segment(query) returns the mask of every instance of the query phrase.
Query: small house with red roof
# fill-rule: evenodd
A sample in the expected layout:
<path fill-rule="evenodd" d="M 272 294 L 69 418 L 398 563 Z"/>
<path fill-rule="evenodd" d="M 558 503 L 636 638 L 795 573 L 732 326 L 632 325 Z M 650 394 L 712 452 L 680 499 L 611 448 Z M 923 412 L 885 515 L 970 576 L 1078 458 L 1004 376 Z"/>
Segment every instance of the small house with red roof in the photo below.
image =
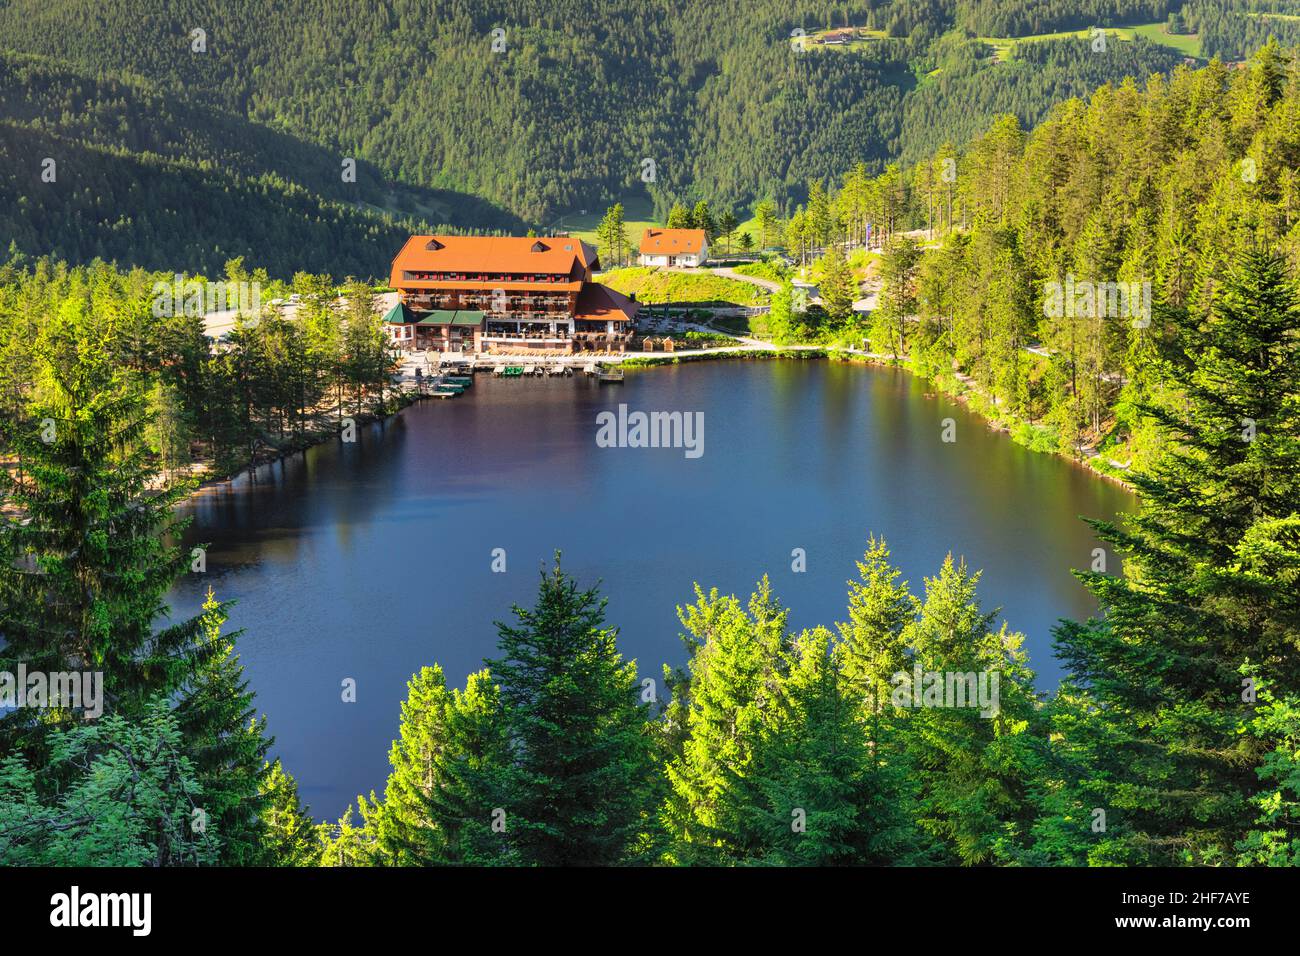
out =
<path fill-rule="evenodd" d="M 707 261 L 709 252 L 707 237 L 704 229 L 649 228 L 644 230 L 639 249 L 639 261 L 642 266 L 693 267 L 702 265 Z"/>

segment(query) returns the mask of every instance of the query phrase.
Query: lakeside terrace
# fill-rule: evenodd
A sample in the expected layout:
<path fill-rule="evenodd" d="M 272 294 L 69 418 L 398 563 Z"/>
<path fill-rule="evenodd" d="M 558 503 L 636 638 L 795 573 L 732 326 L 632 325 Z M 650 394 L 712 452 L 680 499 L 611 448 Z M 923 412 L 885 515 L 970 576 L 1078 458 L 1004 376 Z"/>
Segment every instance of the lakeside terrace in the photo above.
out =
<path fill-rule="evenodd" d="M 591 279 L 600 266 L 596 251 L 581 240 L 565 237 L 411 236 L 393 261 L 390 283 L 399 299 L 383 318 L 393 343 L 404 350 L 507 355 L 523 350 L 571 354 L 577 352 L 626 353 L 636 328 L 637 302 Z"/>

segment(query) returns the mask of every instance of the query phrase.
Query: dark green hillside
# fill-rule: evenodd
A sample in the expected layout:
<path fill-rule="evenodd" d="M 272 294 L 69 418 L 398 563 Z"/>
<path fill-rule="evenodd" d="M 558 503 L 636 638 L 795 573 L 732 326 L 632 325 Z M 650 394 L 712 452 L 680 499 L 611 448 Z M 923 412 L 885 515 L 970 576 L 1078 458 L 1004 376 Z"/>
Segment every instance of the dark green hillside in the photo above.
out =
<path fill-rule="evenodd" d="M 660 0 L 548 0 L 239 1 L 224 4 L 197 0 L 14 0 L 0 7 L 0 36 L 6 50 L 47 57 L 61 69 L 88 77 L 141 77 L 157 92 L 135 106 L 147 112 L 98 130 L 115 146 L 173 154 L 174 147 L 149 141 L 142 118 L 152 109 L 188 123 L 193 108 L 242 123 L 225 135 L 188 129 L 177 136 L 182 145 L 221 139 L 205 158 L 244 176 L 271 171 L 340 202 L 334 165 L 340 155 L 365 159 L 379 179 L 482 197 L 543 228 L 563 215 L 647 192 L 661 215 L 677 199 L 745 207 L 767 193 L 784 204 L 803 200 L 809 179 L 836 178 L 859 161 L 877 171 L 901 152 L 913 156 L 939 141 L 962 142 L 993 114 L 1013 111 L 1026 123 L 1038 122 L 1054 102 L 1102 83 L 1169 69 L 1172 52 L 1156 45 L 1117 41 L 1106 57 L 1089 53 L 1086 41 L 1068 41 L 1004 62 L 973 53 L 961 67 L 950 63 L 952 50 L 986 31 L 1074 27 L 1089 22 L 1137 23 L 1162 18 L 1168 5 L 1150 0 L 1059 0 L 1030 22 L 1002 16 L 999 5 L 958 0 L 855 0 L 832 7 L 812 0 L 701 0 L 687 5 Z M 797 53 L 790 42 L 795 30 L 810 36 L 846 24 L 876 32 L 848 50 L 814 44 Z M 424 211 L 397 203 L 403 210 L 438 221 L 495 224 L 482 207 Z M 276 135 L 295 152 L 306 143 L 324 152 L 293 159 L 293 176 L 256 158 L 278 149 Z M 75 114 L 60 109 L 54 125 L 81 125 Z M 495 29 L 504 30 L 502 51 L 492 51 Z M 193 50 L 195 30 L 204 30 L 202 52 Z M 654 160 L 654 177 L 644 179 L 645 160 Z"/>
<path fill-rule="evenodd" d="M 1182 61 L 1180 55 L 1139 38 L 1131 42 L 1108 42 L 1105 52 L 1093 52 L 1087 40 L 1067 39 L 1020 44 L 1011 58 L 991 69 L 984 60 L 987 45 L 975 40 L 943 44 L 937 72 L 904 101 L 900 155 L 906 162 L 918 161 L 947 142 L 966 143 L 988 127 L 999 114 L 1012 113 L 1027 127 L 1043 119 L 1043 105 L 1083 96 L 1117 76 L 1132 76 L 1143 79 L 1155 72 L 1167 73 Z M 961 110 L 953 108 L 956 103 L 965 104 Z"/>
<path fill-rule="evenodd" d="M 384 274 L 392 249 L 411 229 L 520 229 L 520 220 L 473 196 L 389 182 L 370 163 L 358 162 L 355 182 L 344 182 L 341 156 L 221 110 L 160 93 L 144 81 L 110 77 L 84 78 L 33 60 L 0 56 L 0 150 L 5 172 L 0 175 L 0 230 L 27 254 L 52 254 L 78 262 L 96 256 L 152 267 L 217 272 L 228 257 L 247 254 L 266 264 L 272 274 L 287 276 L 302 268 L 367 276 Z M 41 181 L 42 163 L 48 156 L 56 161 L 54 184 Z"/>

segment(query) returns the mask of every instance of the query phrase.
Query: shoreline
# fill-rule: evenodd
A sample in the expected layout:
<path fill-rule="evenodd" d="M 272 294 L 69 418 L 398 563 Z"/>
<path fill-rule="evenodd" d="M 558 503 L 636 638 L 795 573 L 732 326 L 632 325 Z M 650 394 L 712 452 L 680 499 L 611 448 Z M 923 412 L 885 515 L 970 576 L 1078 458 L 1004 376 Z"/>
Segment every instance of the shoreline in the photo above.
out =
<path fill-rule="evenodd" d="M 947 379 L 922 375 L 914 369 L 910 361 L 893 356 L 834 346 L 808 345 L 780 346 L 767 345 L 735 348 L 725 348 L 656 355 L 615 356 L 617 361 L 629 368 L 649 368 L 661 365 L 713 359 L 821 359 L 840 363 L 896 368 L 933 387 L 936 392 L 964 406 L 990 429 L 1004 434 L 1012 441 L 1034 454 L 1047 454 L 1082 468 L 1090 474 L 1110 482 L 1134 494 L 1137 489 L 1118 475 L 1091 464 L 1100 454 L 1073 456 L 1059 450 L 1037 448 L 1017 439 L 1013 430 L 1015 425 L 1022 424 L 1032 428 L 1042 427 L 1030 422 L 1007 421 L 992 418 L 979 409 L 972 407 L 971 393 L 980 394 L 974 386 L 955 380 L 968 391 L 958 391 Z M 1089 445 L 1083 449 L 1097 452 Z"/>
<path fill-rule="evenodd" d="M 296 455 L 303 454 L 339 436 L 339 428 L 320 428 L 305 430 L 301 438 L 292 439 L 288 445 L 270 456 L 245 462 L 226 474 L 204 474 L 195 487 L 180 499 L 179 504 L 204 495 L 253 472 L 262 467 L 276 464 Z M 382 412 L 370 410 L 344 417 L 352 418 L 358 427 L 388 420 L 397 415 L 425 396 L 413 393 L 400 392 L 397 399 L 398 407 Z M 191 472 L 191 476 L 198 478 L 198 474 Z"/>
<path fill-rule="evenodd" d="M 1121 477 L 1091 465 L 1091 457 L 1072 457 L 1059 450 L 1048 451 L 1017 440 L 1013 432 L 1016 423 L 993 419 L 972 406 L 970 394 L 958 391 L 941 377 L 927 377 L 917 372 L 908 361 L 892 356 L 841 347 L 821 345 L 796 345 L 782 346 L 758 343 L 711 349 L 696 349 L 667 353 L 628 353 L 592 356 L 591 361 L 600 364 L 617 364 L 629 369 L 648 369 L 691 362 L 730 360 L 818 360 L 898 369 L 934 387 L 935 392 L 965 407 L 991 430 L 999 432 L 1031 453 L 1050 455 L 1082 468 L 1091 475 L 1108 481 L 1134 494 L 1137 490 Z M 229 474 L 204 477 L 182 501 L 205 494 L 255 471 L 262 466 L 275 464 L 295 455 L 302 454 L 338 436 L 338 428 L 311 430 L 272 457 L 246 462 Z M 352 417 L 358 426 L 389 420 L 428 396 L 403 389 L 397 392 L 397 407 L 381 413 L 371 410 Z M 545 358 L 529 356 L 499 356 L 500 361 L 512 364 L 544 364 Z M 571 362 L 574 356 L 563 356 Z"/>

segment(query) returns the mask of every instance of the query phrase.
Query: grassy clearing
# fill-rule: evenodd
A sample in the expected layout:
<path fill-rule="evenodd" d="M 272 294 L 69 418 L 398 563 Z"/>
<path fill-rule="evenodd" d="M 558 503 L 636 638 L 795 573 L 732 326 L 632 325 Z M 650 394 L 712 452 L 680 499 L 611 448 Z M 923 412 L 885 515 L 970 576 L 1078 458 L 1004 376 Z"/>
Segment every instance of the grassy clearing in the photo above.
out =
<path fill-rule="evenodd" d="M 702 302 L 720 302 L 743 306 L 763 305 L 767 299 L 764 290 L 754 284 L 713 274 L 707 271 L 693 272 L 674 272 L 651 267 L 631 267 L 606 272 L 600 277 L 603 283 L 625 294 L 635 294 L 639 302 L 648 304 Z"/>
<path fill-rule="evenodd" d="M 737 266 L 732 270 L 738 274 L 746 275 L 775 282 L 780 282 L 792 276 L 793 271 L 776 262 L 755 262 Z"/>
<path fill-rule="evenodd" d="M 853 51 L 860 52 L 881 42 L 888 39 L 884 30 L 869 30 L 858 27 L 853 28 L 855 35 L 848 43 L 840 44 L 826 44 L 818 42 L 822 38 L 843 31 L 845 27 L 839 27 L 829 30 L 823 30 L 810 33 L 806 41 L 806 50 L 823 50 L 837 52 Z"/>
<path fill-rule="evenodd" d="M 644 196 L 622 197 L 628 237 L 635 251 L 644 229 L 661 225 L 653 219 L 653 205 L 649 198 Z M 578 212 L 562 217 L 555 227 L 557 231 L 566 231 L 571 235 L 593 245 L 597 245 L 596 229 L 608 208 L 603 207 L 588 209 L 585 214 Z"/>
<path fill-rule="evenodd" d="M 1002 62 L 1011 58 L 1017 46 L 1027 43 L 1072 39 L 1090 39 L 1090 30 L 1086 28 L 1076 31 L 1068 31 L 1040 34 L 1021 37 L 980 37 L 976 39 L 993 47 L 995 61 Z M 1132 30 L 1121 28 L 1105 28 L 1105 32 L 1108 36 L 1120 39 L 1132 39 Z"/>
<path fill-rule="evenodd" d="M 1198 35 L 1171 35 L 1165 32 L 1165 22 L 1155 22 L 1136 26 L 1103 28 L 1107 36 L 1123 41 L 1131 41 L 1138 35 L 1153 43 L 1169 48 L 1186 56 L 1201 58 L 1201 41 Z M 1025 43 L 1072 39 L 1087 40 L 1091 39 L 1090 27 L 1079 30 L 1039 34 L 1022 37 L 978 37 L 980 41 L 993 47 L 993 57 L 996 62 L 1004 62 L 1012 57 L 1017 46 Z"/>
<path fill-rule="evenodd" d="M 1180 35 L 1172 35 L 1165 32 L 1166 25 L 1162 23 L 1153 23 L 1138 26 L 1131 28 L 1133 33 L 1141 36 L 1151 42 L 1164 46 L 1191 57 L 1202 58 L 1202 45 L 1199 35 L 1190 34 Z"/>

